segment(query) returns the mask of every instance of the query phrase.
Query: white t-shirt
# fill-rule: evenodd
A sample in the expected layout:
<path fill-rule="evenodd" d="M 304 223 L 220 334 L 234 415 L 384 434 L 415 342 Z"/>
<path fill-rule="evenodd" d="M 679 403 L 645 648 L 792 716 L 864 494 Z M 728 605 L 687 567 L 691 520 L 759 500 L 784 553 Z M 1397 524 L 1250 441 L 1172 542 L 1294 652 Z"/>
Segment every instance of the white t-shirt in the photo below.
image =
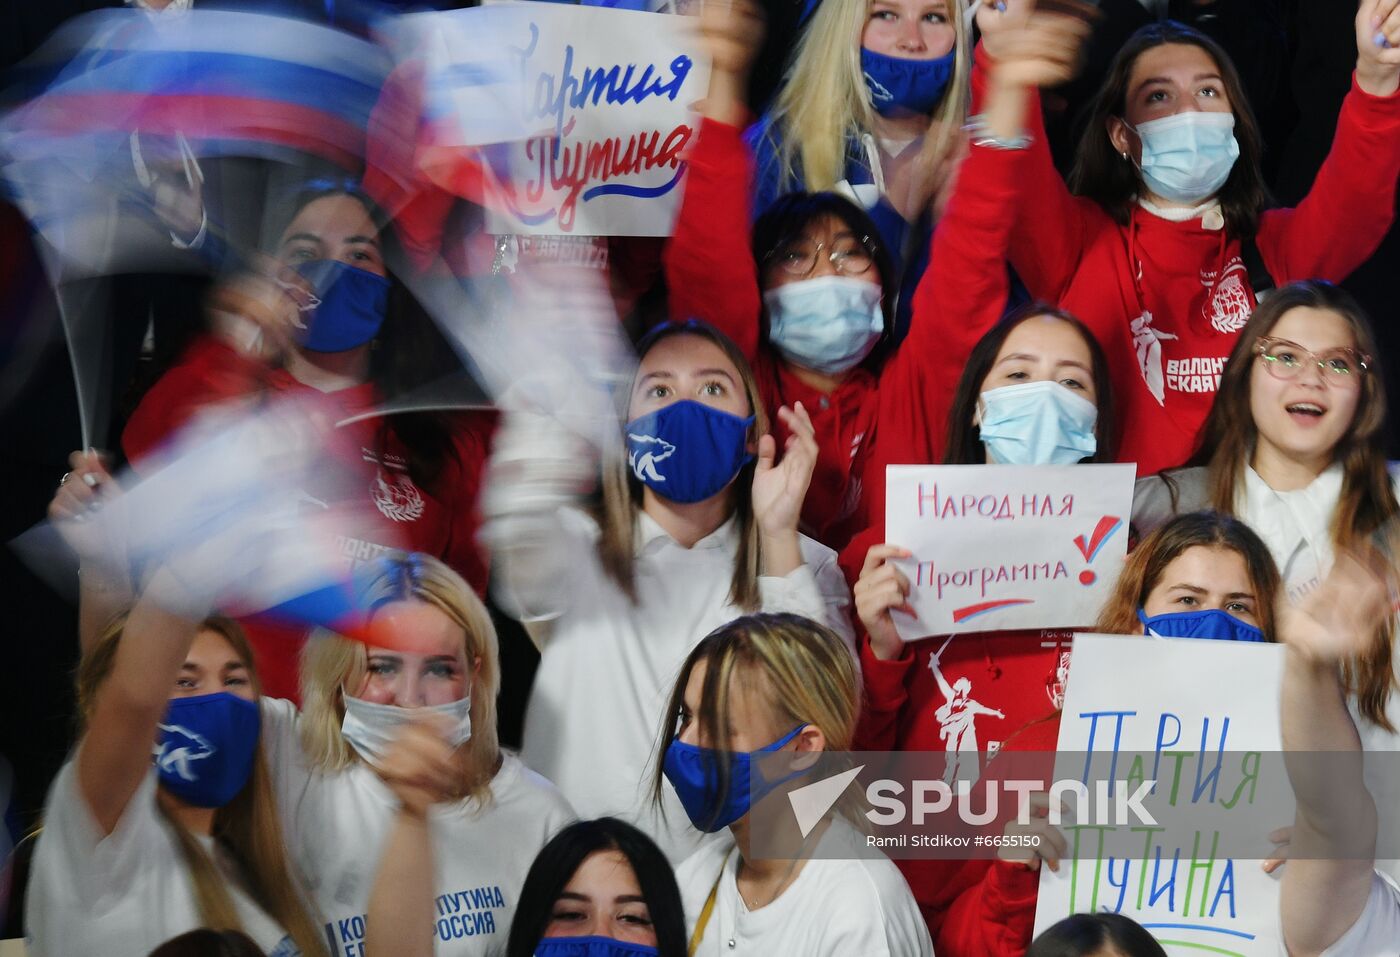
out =
<path fill-rule="evenodd" d="M 358 957 L 362 952 L 368 903 L 380 863 L 381 851 L 398 810 L 398 800 L 371 768 L 360 762 L 331 774 L 308 771 L 297 734 L 298 713 L 289 701 L 263 698 L 263 737 L 291 852 L 319 912 L 333 956 Z M 435 870 L 435 953 L 441 957 L 479 957 L 504 953 L 509 927 L 527 871 L 542 845 L 574 817 L 569 805 L 550 783 L 531 771 L 513 755 L 506 755 L 492 785 L 491 805 L 476 810 L 466 802 L 434 806 L 429 815 Z"/>
<path fill-rule="evenodd" d="M 154 765 L 133 796 L 114 830 L 105 837 L 78 789 L 76 763 L 70 759 L 59 773 L 48 798 L 43 828 L 35 850 L 27 899 L 26 922 L 30 957 L 77 957 L 82 954 L 109 957 L 143 957 L 168 939 L 203 926 L 186 863 L 176 835 L 156 805 L 157 774 Z M 225 883 L 247 934 L 271 957 L 292 957 L 300 952 L 282 930 L 243 890 L 239 871 L 226 854 L 220 852 L 212 838 L 204 838 L 205 848 L 228 879 Z"/>
<path fill-rule="evenodd" d="M 592 518 L 568 506 L 545 514 L 492 522 L 493 549 L 498 556 L 497 597 L 524 621 L 545 622 L 546 636 L 527 710 L 522 755 L 526 762 L 557 785 L 582 818 L 613 815 L 632 821 L 654 838 L 675 864 L 695 851 L 699 837 L 669 788 L 664 788 L 665 820 L 655 814 L 649 792 L 651 763 L 666 702 L 687 655 L 709 632 L 745 613 L 728 600 L 739 539 L 733 518 L 689 549 L 677 543 L 646 513 L 639 514 L 635 564 L 636 604 L 607 575 L 597 557 L 598 527 Z M 785 577 L 759 577 L 761 611 L 799 613 L 834 628 L 855 654 L 853 633 L 848 616 L 849 592 L 831 550 L 805 537 L 799 541 L 805 563 Z M 521 548 L 532 539 L 538 548 Z"/>
<path fill-rule="evenodd" d="M 1393 957 L 1400 952 L 1400 892 L 1378 874 L 1374 874 L 1369 897 L 1363 913 L 1347 932 L 1319 957 Z"/>
<path fill-rule="evenodd" d="M 751 912 L 738 893 L 737 879 L 739 857 L 730 834 L 708 842 L 678 868 L 677 877 L 691 934 L 718 875 L 715 905 L 696 952 L 701 957 L 773 957 L 790 954 L 805 957 L 932 957 L 933 947 L 927 926 L 901 872 L 884 856 L 873 856 L 856 830 L 838 816 L 818 843 L 815 855 L 775 901 Z"/>

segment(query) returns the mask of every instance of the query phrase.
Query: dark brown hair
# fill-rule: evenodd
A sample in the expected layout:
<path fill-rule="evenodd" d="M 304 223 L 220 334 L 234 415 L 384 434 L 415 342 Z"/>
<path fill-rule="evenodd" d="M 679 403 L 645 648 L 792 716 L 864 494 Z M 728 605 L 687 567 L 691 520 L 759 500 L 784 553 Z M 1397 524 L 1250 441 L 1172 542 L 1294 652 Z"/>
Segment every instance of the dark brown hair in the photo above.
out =
<path fill-rule="evenodd" d="M 1107 634 L 1141 634 L 1142 627 L 1138 614 L 1150 593 L 1159 583 L 1168 565 L 1191 547 L 1221 548 L 1236 552 L 1244 559 L 1257 603 L 1256 616 L 1266 641 L 1275 641 L 1274 622 L 1274 605 L 1281 588 L 1280 575 L 1267 547 L 1249 527 L 1239 520 L 1215 511 L 1203 511 L 1178 516 L 1148 535 L 1131 553 L 1096 623 L 1095 630 Z"/>
<path fill-rule="evenodd" d="M 1357 350 L 1370 356 L 1368 368 L 1361 378 L 1359 397 L 1353 420 L 1333 451 L 1332 461 L 1343 465 L 1343 485 L 1331 522 L 1331 538 L 1338 550 L 1360 546 L 1400 512 L 1384 453 L 1386 398 L 1377 342 L 1365 312 L 1351 295 L 1328 282 L 1312 280 L 1292 283 L 1273 291 L 1255 311 L 1241 331 L 1224 368 L 1214 403 L 1198 438 L 1198 449 L 1190 464 L 1207 467 L 1210 506 L 1231 515 L 1259 434 L 1251 412 L 1250 387 L 1259 338 L 1267 336 L 1285 315 L 1296 308 L 1324 309 L 1343 318 L 1353 333 Z M 1361 713 L 1376 725 L 1392 730 L 1384 706 L 1394 683 L 1391 669 L 1393 622 L 1387 619 L 1366 656 L 1345 668 L 1349 690 L 1356 695 Z M 1177 490 L 1167 474 L 1174 499 Z"/>
<path fill-rule="evenodd" d="M 1095 429 L 1097 448 L 1090 461 L 1099 463 L 1116 461 L 1116 421 L 1108 361 L 1102 348 L 1088 327 L 1070 313 L 1039 303 L 1030 303 L 1016 310 L 985 334 L 971 351 L 956 389 L 949 415 L 946 447 L 942 464 L 985 464 L 985 449 L 980 438 L 980 429 L 972 423 L 983 384 L 1008 337 L 1020 325 L 1035 318 L 1052 317 L 1068 324 L 1083 338 L 1091 356 L 1091 370 L 1098 412 Z"/>
<path fill-rule="evenodd" d="M 1271 200 L 1261 170 L 1262 139 L 1240 77 L 1230 57 L 1218 43 L 1193 28 L 1171 20 L 1142 26 L 1119 50 L 1100 89 L 1087 108 L 1083 130 L 1068 184 L 1073 193 L 1093 200 L 1122 225 L 1128 224 L 1133 203 L 1142 189 L 1139 170 L 1131 160 L 1125 160 L 1116 150 L 1107 132 L 1110 117 L 1124 118 L 1131 74 L 1139 57 L 1146 51 L 1169 43 L 1197 46 L 1215 61 L 1236 120 L 1234 134 L 1241 152 L 1218 196 L 1228 233 L 1236 238 L 1253 237 L 1257 231 L 1259 215 Z"/>

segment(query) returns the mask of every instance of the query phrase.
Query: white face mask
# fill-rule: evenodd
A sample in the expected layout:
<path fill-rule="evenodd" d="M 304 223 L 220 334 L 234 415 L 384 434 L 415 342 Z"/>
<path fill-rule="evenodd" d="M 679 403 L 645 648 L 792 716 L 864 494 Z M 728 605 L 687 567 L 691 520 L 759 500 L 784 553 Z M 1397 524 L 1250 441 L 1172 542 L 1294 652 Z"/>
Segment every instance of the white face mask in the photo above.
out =
<path fill-rule="evenodd" d="M 470 696 L 441 705 L 409 708 L 374 703 L 343 694 L 345 712 L 341 729 L 344 737 L 364 760 L 371 764 L 380 764 L 392 743 L 398 736 L 403 726 L 426 715 L 435 714 L 445 715 L 453 722 L 445 740 L 454 748 L 466 743 L 471 738 Z"/>

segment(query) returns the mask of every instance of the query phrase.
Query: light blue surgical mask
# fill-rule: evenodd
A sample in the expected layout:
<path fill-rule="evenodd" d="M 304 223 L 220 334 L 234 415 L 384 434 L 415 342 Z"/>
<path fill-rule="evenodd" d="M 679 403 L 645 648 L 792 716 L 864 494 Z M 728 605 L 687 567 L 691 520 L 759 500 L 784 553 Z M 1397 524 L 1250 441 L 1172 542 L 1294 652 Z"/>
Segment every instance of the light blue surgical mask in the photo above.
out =
<path fill-rule="evenodd" d="M 833 275 L 792 282 L 770 289 L 763 294 L 769 317 L 769 341 L 789 362 L 824 374 L 839 375 L 855 367 L 869 355 L 885 329 L 881 305 L 883 290 L 879 284 L 847 276 Z"/>
<path fill-rule="evenodd" d="M 1234 135 L 1235 117 L 1229 113 L 1187 111 L 1140 124 L 1134 131 L 1142 142 L 1141 172 L 1146 187 L 1155 194 L 1169 201 L 1196 206 L 1212 196 L 1225 184 L 1240 154 L 1239 144 Z"/>
<path fill-rule="evenodd" d="M 980 395 L 980 436 L 991 462 L 1012 465 L 1073 465 L 1094 455 L 1098 447 L 1094 430 L 1097 420 L 1097 406 L 1056 381 L 1042 380 L 989 390 Z"/>

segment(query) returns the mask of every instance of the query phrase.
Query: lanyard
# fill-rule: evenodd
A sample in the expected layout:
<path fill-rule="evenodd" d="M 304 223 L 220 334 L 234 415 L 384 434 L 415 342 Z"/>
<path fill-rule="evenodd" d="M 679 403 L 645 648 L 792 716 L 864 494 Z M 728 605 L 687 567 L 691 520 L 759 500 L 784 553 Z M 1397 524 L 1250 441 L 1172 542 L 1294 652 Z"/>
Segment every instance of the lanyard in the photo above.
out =
<path fill-rule="evenodd" d="M 716 903 L 718 889 L 733 848 L 724 857 L 718 874 L 709 892 L 689 941 L 687 951 L 688 957 L 694 957 L 702 940 L 709 921 L 713 913 Z"/>

